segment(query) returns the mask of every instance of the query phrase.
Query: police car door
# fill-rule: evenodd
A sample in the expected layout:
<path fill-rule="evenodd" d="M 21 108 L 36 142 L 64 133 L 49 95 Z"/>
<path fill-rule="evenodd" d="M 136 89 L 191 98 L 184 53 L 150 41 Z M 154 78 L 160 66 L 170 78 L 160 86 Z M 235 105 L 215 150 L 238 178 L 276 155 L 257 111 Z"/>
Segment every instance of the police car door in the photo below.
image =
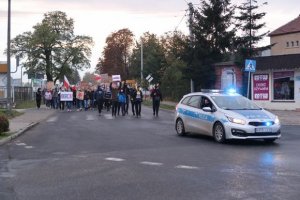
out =
<path fill-rule="evenodd" d="M 190 131 L 198 133 L 199 128 L 200 124 L 199 125 L 199 120 L 198 115 L 199 117 L 200 104 L 201 96 L 199 95 L 195 95 L 191 97 L 187 104 L 188 106 L 186 114 L 187 116 L 186 122 L 188 126 Z"/>
<path fill-rule="evenodd" d="M 213 111 L 212 112 L 208 112 L 203 110 L 204 107 L 210 107 L 212 110 L 215 109 L 215 108 L 211 100 L 209 100 L 209 98 L 205 96 L 201 96 L 201 100 L 200 105 L 198 119 L 199 117 L 199 124 L 201 124 L 202 125 L 197 128 L 199 128 L 198 131 L 199 131 L 203 134 L 210 135 L 212 134 L 212 127 L 215 119 L 215 115 Z M 204 103 L 205 99 L 209 101 L 209 104 L 207 105 Z"/>

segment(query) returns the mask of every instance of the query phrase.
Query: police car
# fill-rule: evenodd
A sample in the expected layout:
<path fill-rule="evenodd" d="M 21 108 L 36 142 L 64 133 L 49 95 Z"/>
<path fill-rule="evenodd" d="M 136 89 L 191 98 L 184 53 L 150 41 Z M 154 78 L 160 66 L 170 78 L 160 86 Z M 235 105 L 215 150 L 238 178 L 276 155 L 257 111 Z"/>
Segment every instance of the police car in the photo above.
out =
<path fill-rule="evenodd" d="M 176 107 L 175 124 L 175 128 L 178 135 L 182 136 L 189 132 L 207 135 L 214 137 L 215 141 L 222 143 L 229 139 L 262 139 L 266 142 L 270 143 L 281 137 L 281 126 L 278 117 L 258 106 L 255 103 L 234 91 L 229 91 L 225 92 L 217 90 L 205 90 L 205 91 L 187 94 L 180 101 Z"/>

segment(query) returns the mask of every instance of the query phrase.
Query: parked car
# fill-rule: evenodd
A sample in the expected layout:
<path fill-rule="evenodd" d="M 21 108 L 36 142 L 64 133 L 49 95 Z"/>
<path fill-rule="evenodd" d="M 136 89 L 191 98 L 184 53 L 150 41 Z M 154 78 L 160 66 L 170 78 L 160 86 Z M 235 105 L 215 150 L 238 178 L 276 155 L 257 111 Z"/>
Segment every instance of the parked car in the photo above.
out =
<path fill-rule="evenodd" d="M 175 128 L 178 135 L 182 136 L 189 132 L 207 135 L 214 137 L 215 141 L 222 143 L 230 139 L 262 139 L 267 142 L 272 142 L 281 137 L 281 126 L 278 117 L 270 112 L 265 110 L 257 105 L 252 101 L 237 93 L 233 92 L 226 92 L 215 90 L 210 90 L 201 92 L 186 94 L 180 101 L 176 107 L 175 124 Z"/>

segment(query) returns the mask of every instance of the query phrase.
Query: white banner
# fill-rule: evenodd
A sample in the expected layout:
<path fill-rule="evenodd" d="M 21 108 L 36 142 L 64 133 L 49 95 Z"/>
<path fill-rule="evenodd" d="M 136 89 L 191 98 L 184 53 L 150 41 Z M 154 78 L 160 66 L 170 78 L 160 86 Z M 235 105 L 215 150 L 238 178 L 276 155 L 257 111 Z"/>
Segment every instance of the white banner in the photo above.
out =
<path fill-rule="evenodd" d="M 60 95 L 60 101 L 73 101 L 73 92 L 61 92 Z"/>
<path fill-rule="evenodd" d="M 121 81 L 121 76 L 119 75 L 112 75 L 112 81 Z"/>

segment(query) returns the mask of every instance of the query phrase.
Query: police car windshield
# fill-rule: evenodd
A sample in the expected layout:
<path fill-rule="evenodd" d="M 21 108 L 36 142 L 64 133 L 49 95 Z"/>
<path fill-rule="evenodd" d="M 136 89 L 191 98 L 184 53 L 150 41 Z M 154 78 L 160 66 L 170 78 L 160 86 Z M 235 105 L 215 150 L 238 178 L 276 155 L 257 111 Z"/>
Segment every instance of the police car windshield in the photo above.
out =
<path fill-rule="evenodd" d="M 242 96 L 211 96 L 211 97 L 217 105 L 219 107 L 223 109 L 230 110 L 258 110 L 262 109 L 248 99 Z"/>

